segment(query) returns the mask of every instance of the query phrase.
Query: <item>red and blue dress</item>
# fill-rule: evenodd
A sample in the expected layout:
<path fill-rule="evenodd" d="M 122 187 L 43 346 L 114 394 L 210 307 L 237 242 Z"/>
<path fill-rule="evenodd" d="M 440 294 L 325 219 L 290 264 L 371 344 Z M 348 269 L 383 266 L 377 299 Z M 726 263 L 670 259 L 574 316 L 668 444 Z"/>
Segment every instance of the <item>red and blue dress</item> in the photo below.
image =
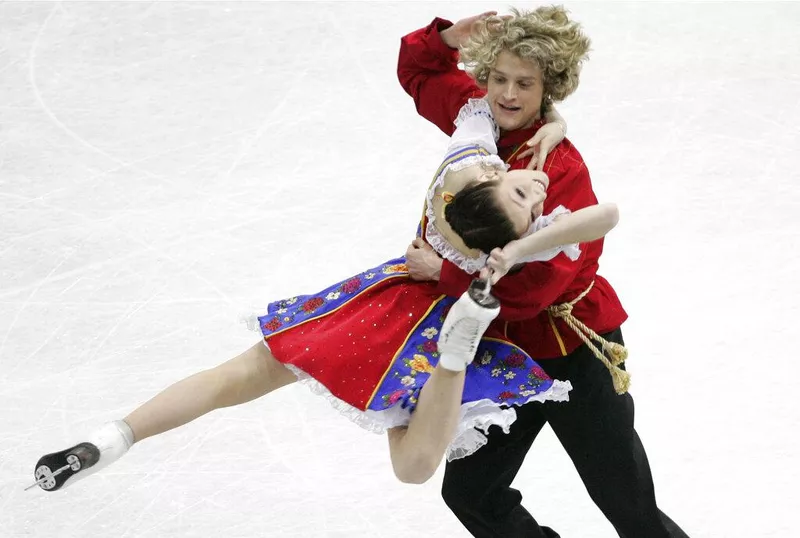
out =
<path fill-rule="evenodd" d="M 273 356 L 316 392 L 327 397 L 333 405 L 354 422 L 374 432 L 408 424 L 424 384 L 438 361 L 437 339 L 448 310 L 457 299 L 439 293 L 435 282 L 414 281 L 409 276 L 404 256 L 385 262 L 312 294 L 296 296 L 270 303 L 265 314 L 257 316 L 258 326 Z M 506 431 L 516 418 L 514 406 L 549 400 L 563 401 L 568 399 L 570 383 L 551 379 L 533 359 L 504 336 L 502 323 L 495 322 L 485 333 L 473 362 L 466 370 L 459 425 L 447 453 L 448 461 L 470 455 L 486 443 L 485 431 L 493 424 Z M 454 135 L 445 160 L 437 172 L 427 198 L 426 209 L 418 231 L 441 255 L 472 273 L 484 260 L 468 259 L 456 252 L 437 234 L 430 210 L 432 194 L 448 170 L 473 164 L 477 159 L 504 167 L 492 150 L 496 132 L 487 138 Z M 485 126 L 488 108 L 471 100 L 459 117 L 457 133 L 470 134 L 469 124 Z M 572 259 L 578 246 L 571 245 L 546 254 L 550 259 L 562 252 Z M 534 227 L 540 228 L 552 220 L 553 214 L 538 219 Z"/>

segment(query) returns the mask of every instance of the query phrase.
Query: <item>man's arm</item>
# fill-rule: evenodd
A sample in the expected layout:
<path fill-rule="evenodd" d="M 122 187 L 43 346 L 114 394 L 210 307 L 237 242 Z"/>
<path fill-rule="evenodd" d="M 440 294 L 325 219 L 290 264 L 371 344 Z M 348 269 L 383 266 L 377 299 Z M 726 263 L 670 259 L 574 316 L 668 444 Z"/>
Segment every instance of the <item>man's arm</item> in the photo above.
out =
<path fill-rule="evenodd" d="M 490 16 L 496 15 L 496 11 L 488 11 L 481 14 L 463 19 L 455 23 L 437 17 L 426 27 L 411 33 L 402 38 L 398 61 L 398 78 L 403 88 L 414 100 L 418 113 L 435 125 L 449 137 L 453 134 L 454 127 L 453 122 L 462 106 L 472 97 L 483 97 L 485 93 L 466 72 L 458 68 L 458 45 L 469 37 L 476 23 Z M 566 122 L 552 106 L 544 118 L 548 123 L 536 133 L 529 143 L 530 148 L 517 156 L 518 161 L 536 153 L 537 158 L 531 159 L 527 168 L 543 170 L 546 156 L 566 135 Z"/>
<path fill-rule="evenodd" d="M 480 90 L 472 78 L 457 67 L 458 55 L 457 50 L 448 46 L 442 39 L 440 32 L 452 27 L 452 22 L 438 18 L 426 27 L 402 37 L 398 63 L 398 78 L 403 88 L 414 100 L 418 113 L 433 123 L 448 136 L 452 136 L 454 129 L 453 122 L 462 106 L 472 97 L 482 97 L 485 93 Z"/>

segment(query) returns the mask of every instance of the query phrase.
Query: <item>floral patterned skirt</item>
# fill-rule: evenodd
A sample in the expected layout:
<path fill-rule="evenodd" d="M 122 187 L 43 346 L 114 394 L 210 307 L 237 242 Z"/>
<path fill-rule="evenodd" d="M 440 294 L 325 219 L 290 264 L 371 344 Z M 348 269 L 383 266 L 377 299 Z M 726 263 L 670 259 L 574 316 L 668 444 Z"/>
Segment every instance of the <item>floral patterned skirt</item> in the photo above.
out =
<path fill-rule="evenodd" d="M 408 424 L 421 390 L 438 360 L 437 337 L 449 308 L 457 300 L 437 292 L 435 283 L 412 281 L 408 275 L 404 257 L 387 262 L 314 294 L 298 296 L 271 303 L 265 315 L 257 317 L 260 329 L 273 355 L 316 392 L 325 396 L 344 414 L 360 425 L 376 432 Z M 497 321 L 485 333 L 473 363 L 466 370 L 460 421 L 455 438 L 448 451 L 448 460 L 468 456 L 487 442 L 483 433 L 494 423 L 507 432 L 516 417 L 513 407 L 534 401 L 567 400 L 571 384 L 551 379 L 522 349 L 505 339 Z"/>

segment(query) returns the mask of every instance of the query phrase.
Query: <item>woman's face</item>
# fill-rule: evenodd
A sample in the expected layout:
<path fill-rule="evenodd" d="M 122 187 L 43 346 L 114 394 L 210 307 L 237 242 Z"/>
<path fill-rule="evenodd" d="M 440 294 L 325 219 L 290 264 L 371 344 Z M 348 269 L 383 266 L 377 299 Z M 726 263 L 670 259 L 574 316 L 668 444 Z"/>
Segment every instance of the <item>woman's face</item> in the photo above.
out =
<path fill-rule="evenodd" d="M 497 181 L 495 193 L 498 204 L 508 215 L 514 226 L 515 231 L 521 236 L 528 230 L 533 220 L 541 215 L 543 211 L 543 203 L 546 197 L 546 189 L 550 183 L 547 175 L 540 171 L 526 170 L 497 171 L 492 170 L 484 173 L 477 180 L 481 182 L 490 181 Z"/>

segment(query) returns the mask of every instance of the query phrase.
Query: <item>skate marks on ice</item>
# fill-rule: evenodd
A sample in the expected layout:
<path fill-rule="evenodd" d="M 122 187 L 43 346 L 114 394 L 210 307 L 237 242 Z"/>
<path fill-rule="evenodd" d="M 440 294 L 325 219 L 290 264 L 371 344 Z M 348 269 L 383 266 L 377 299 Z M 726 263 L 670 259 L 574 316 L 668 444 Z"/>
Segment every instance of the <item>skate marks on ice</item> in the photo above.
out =
<path fill-rule="evenodd" d="M 439 477 L 419 488 L 398 484 L 392 476 L 385 439 L 361 432 L 299 386 L 282 390 L 269 399 L 212 414 L 189 426 L 138 446 L 113 466 L 61 493 L 23 492 L 39 455 L 70 445 L 99 424 L 119 417 L 176 379 L 214 365 L 253 343 L 237 319 L 244 306 L 315 289 L 403 252 L 415 228 L 423 195 L 446 139 L 416 113 L 395 79 L 399 36 L 440 15 L 453 19 L 472 14 L 474 4 L 77 3 L 0 3 L 0 442 L 0 527 L 13 536 L 85 535 L 154 536 L 260 535 L 325 537 L 468 536 L 438 497 Z M 607 241 L 602 272 L 615 285 L 632 317 L 625 329 L 636 379 L 637 423 L 652 461 L 660 503 L 692 534 L 779 536 L 788 526 L 785 490 L 798 478 L 782 448 L 792 441 L 782 424 L 799 420 L 782 399 L 797 371 L 784 352 L 791 344 L 798 256 L 785 247 L 796 243 L 797 162 L 790 150 L 798 146 L 798 38 L 789 23 L 800 16 L 797 6 L 581 4 L 569 7 L 586 26 L 595 48 L 578 91 L 563 107 L 572 140 L 584 155 L 600 198 L 619 203 L 623 220 Z M 607 538 L 615 534 L 593 506 L 558 443 L 546 429 L 515 483 L 535 515 L 567 536 Z M 703 320 L 666 339 L 689 305 L 704 308 Z M 770 389 L 752 397 L 746 382 L 768 362 Z M 729 516 L 746 508 L 762 526 L 758 530 Z M 695 381 L 673 384 L 678 362 Z M 742 310 L 764 311 L 765 300 L 774 316 L 741 316 Z M 692 477 L 694 495 L 676 477 Z"/>

